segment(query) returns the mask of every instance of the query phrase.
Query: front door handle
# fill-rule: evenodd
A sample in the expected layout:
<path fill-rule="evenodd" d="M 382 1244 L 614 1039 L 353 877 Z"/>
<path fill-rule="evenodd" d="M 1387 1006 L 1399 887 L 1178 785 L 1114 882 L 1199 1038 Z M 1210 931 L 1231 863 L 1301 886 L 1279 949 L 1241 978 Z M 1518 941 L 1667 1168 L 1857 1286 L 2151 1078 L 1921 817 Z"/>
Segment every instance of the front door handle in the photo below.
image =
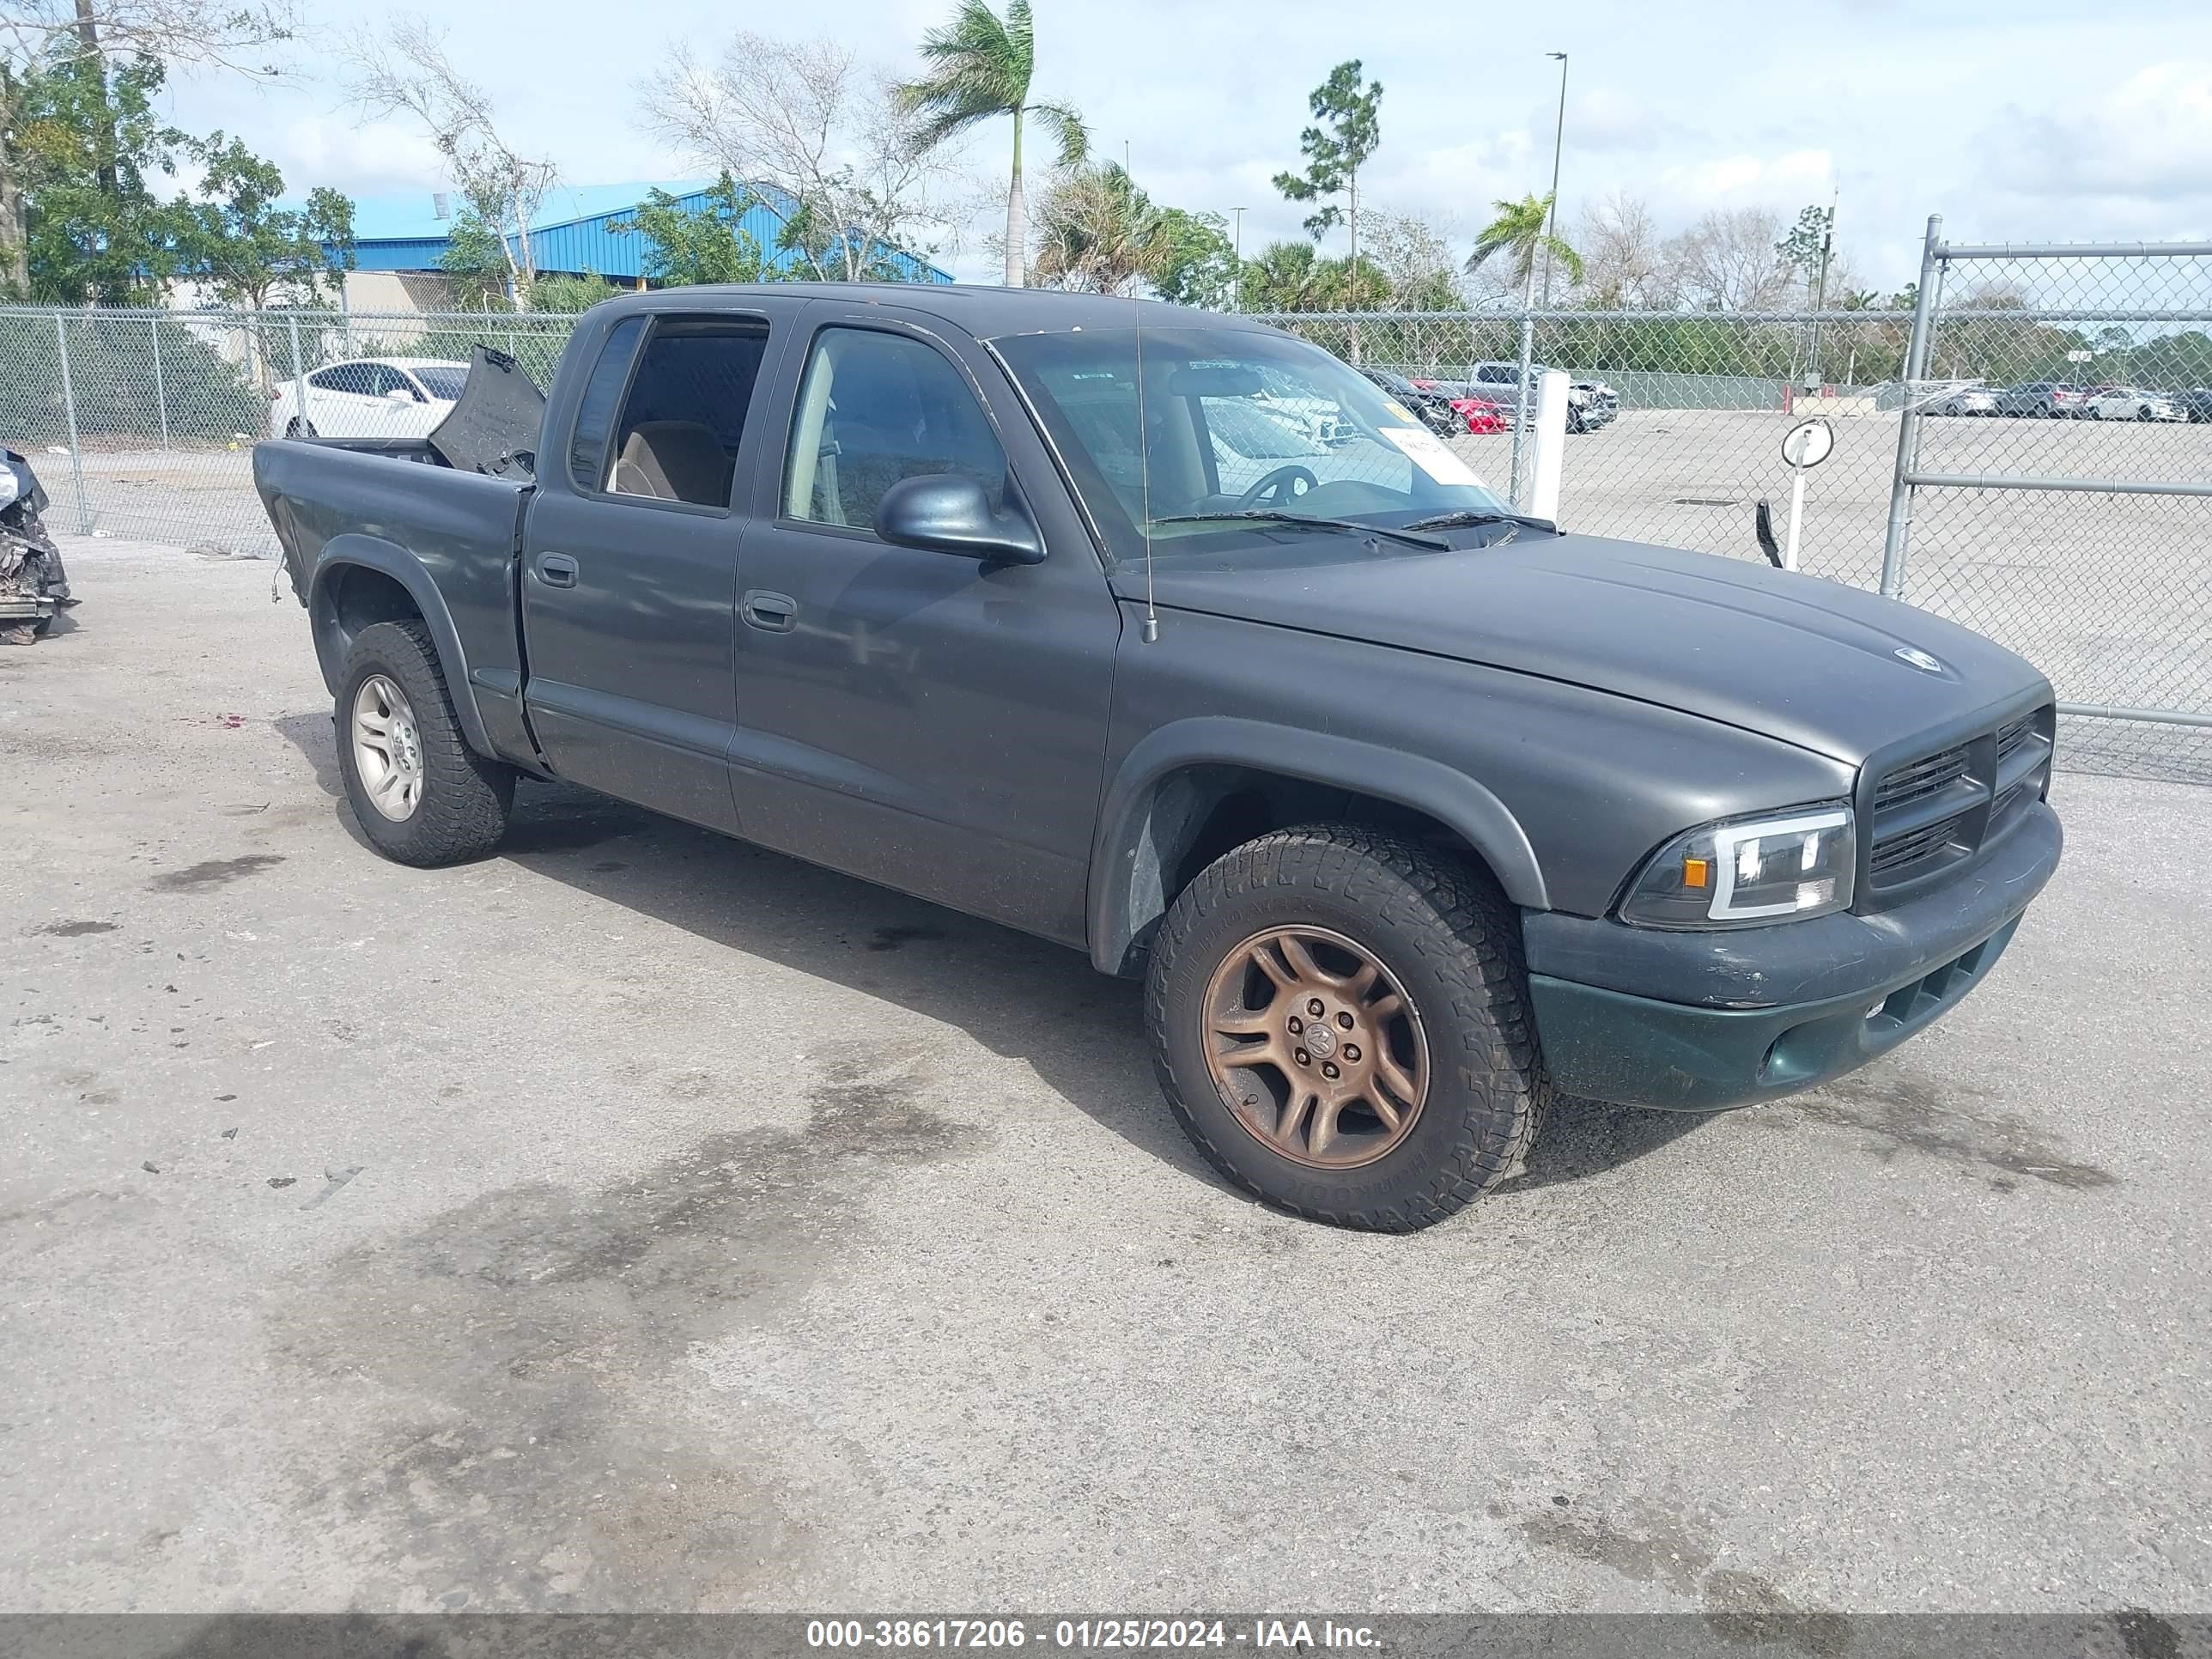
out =
<path fill-rule="evenodd" d="M 578 562 L 573 556 L 554 552 L 545 552 L 539 555 L 535 562 L 535 568 L 541 580 L 550 586 L 568 588 L 576 586 L 579 572 Z"/>
<path fill-rule="evenodd" d="M 741 614 L 750 625 L 769 632 L 788 632 L 794 627 L 797 608 L 795 601 L 788 596 L 764 590 L 748 590 L 742 598 Z"/>

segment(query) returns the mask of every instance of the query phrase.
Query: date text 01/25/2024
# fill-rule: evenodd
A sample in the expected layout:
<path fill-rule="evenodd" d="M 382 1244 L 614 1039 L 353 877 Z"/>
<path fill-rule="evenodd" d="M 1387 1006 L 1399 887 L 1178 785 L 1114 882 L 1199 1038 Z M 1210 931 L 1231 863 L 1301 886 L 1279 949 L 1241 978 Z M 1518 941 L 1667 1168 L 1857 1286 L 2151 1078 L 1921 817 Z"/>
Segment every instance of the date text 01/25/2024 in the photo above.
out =
<path fill-rule="evenodd" d="M 1323 1620 L 1264 1618 L 1234 1624 L 1221 1619 L 1094 1618 L 1030 1621 L 1018 1618 L 917 1620 L 818 1620 L 807 1622 L 806 1644 L 812 1649 L 1010 1649 L 1036 1645 L 1073 1650 L 1223 1649 L 1239 1646 L 1253 1650 L 1372 1649 L 1380 1645 L 1371 1626 Z"/>

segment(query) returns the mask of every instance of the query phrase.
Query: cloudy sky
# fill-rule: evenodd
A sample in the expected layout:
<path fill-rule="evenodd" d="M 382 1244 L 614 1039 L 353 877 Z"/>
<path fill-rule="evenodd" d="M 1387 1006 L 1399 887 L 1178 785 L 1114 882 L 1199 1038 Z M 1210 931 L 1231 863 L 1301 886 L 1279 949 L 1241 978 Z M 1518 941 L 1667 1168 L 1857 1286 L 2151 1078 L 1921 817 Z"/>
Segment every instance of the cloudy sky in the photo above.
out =
<path fill-rule="evenodd" d="M 1699 0 L 1672 8 L 1603 1 L 1516 8 L 1402 0 L 1035 0 L 1040 25 L 1036 94 L 1078 105 L 1102 154 L 1122 155 L 1156 200 L 1194 209 L 1245 208 L 1245 248 L 1297 230 L 1304 210 L 1281 200 L 1267 180 L 1296 161 L 1307 93 L 1337 60 L 1356 56 L 1384 87 L 1381 147 L 1363 180 L 1363 201 L 1455 226 L 1464 240 L 1497 197 L 1517 197 L 1547 183 L 1558 82 L 1546 51 L 1570 52 L 1562 212 L 1614 188 L 1646 198 L 1668 231 L 1715 206 L 1768 205 L 1787 216 L 1840 188 L 1839 239 L 1864 280 L 1890 289 L 1911 278 L 1929 212 L 1963 240 L 2212 237 L 2212 6 L 2201 0 Z M 453 58 L 486 87 L 516 148 L 550 155 L 575 185 L 695 173 L 638 126 L 636 84 L 675 39 L 711 47 L 738 27 L 772 33 L 831 29 L 903 71 L 922 30 L 950 9 L 949 0 L 848 0 L 816 9 L 716 0 L 535 0 L 526 6 L 443 7 Z M 217 78 L 179 82 L 173 115 L 196 131 L 222 125 L 279 163 L 294 194 L 325 184 L 359 196 L 442 186 L 436 155 L 403 124 L 356 125 L 331 63 L 331 37 L 370 8 L 306 0 L 310 24 L 292 84 L 264 89 Z M 1007 137 L 1002 127 L 978 137 L 970 160 L 980 175 L 1003 173 Z M 963 276 L 989 276 L 995 265 L 979 242 L 950 261 Z"/>

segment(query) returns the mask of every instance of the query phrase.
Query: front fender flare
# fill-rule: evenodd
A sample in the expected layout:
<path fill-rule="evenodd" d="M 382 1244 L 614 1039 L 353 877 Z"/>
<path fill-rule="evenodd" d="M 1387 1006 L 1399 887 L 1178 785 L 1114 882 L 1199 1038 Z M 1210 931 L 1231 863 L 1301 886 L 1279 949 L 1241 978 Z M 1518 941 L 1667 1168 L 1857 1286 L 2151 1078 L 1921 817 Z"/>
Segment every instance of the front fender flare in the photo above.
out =
<path fill-rule="evenodd" d="M 472 750 L 489 758 L 498 758 L 478 708 L 465 652 L 448 609 L 434 580 L 414 554 L 395 543 L 362 532 L 346 532 L 332 538 L 319 552 L 311 574 L 307 599 L 317 654 L 325 683 L 333 696 L 337 694 L 348 641 L 340 629 L 330 586 L 348 566 L 367 568 L 392 579 L 410 595 L 431 635 L 459 723 Z"/>
<path fill-rule="evenodd" d="M 1199 716 L 1170 723 L 1151 732 L 1131 750 L 1105 791 L 1093 847 L 1087 898 L 1087 930 L 1094 966 L 1111 975 L 1127 971 L 1136 935 L 1175 896 L 1138 891 L 1149 848 L 1149 806 L 1161 781 L 1196 763 L 1231 764 L 1365 794 L 1425 813 L 1462 836 L 1487 863 L 1510 900 L 1528 909 L 1550 908 L 1542 870 L 1522 825 L 1495 794 L 1468 775 L 1432 759 L 1352 738 L 1231 716 Z M 1159 874 L 1156 860 L 1149 867 L 1156 884 Z"/>

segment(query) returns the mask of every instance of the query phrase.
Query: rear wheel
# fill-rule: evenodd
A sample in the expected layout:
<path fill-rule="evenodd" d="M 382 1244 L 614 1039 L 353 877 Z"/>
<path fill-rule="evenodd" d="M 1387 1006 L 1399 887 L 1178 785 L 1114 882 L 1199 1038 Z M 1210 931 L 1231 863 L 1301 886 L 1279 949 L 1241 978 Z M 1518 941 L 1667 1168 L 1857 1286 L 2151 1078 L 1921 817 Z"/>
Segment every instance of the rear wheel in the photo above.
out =
<path fill-rule="evenodd" d="M 296 439 L 303 437 L 313 438 L 318 435 L 316 429 L 311 422 L 304 422 L 296 416 L 288 422 L 284 435 L 288 438 Z"/>
<path fill-rule="evenodd" d="M 336 707 L 337 747 L 345 793 L 365 836 L 384 856 L 411 866 L 434 866 L 465 861 L 489 854 L 505 831 L 515 783 L 514 769 L 477 755 L 465 742 L 428 629 L 419 622 L 376 623 L 360 633 L 349 653 Z"/>
<path fill-rule="evenodd" d="M 1268 835 L 1234 850 L 1202 872 L 1171 907 L 1152 948 L 1146 1008 L 1157 1073 L 1177 1120 L 1200 1151 L 1230 1180 L 1280 1209 L 1340 1226 L 1411 1231 L 1450 1215 L 1518 1170 L 1551 1090 L 1529 1015 L 1516 913 L 1481 873 L 1417 845 L 1356 825 L 1318 825 Z"/>

